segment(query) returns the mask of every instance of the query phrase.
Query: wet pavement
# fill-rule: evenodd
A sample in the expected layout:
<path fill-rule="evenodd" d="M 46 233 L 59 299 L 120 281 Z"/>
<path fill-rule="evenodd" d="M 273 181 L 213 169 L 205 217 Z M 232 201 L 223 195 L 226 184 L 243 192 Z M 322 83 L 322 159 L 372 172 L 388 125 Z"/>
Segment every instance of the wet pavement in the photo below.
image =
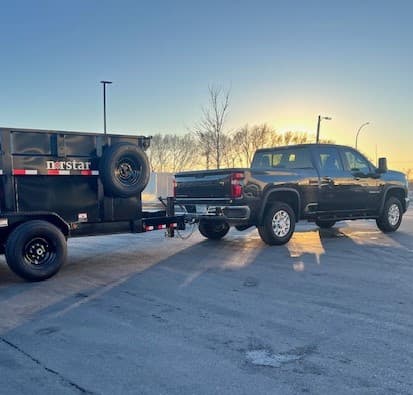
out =
<path fill-rule="evenodd" d="M 255 228 L 241 233 L 233 230 L 220 242 L 206 241 L 197 232 L 187 240 L 165 240 L 162 232 L 69 239 L 69 261 L 56 277 L 41 283 L 25 283 L 12 273 L 0 257 L 0 394 L 57 394 L 95 393 L 100 394 L 349 394 L 413 394 L 413 209 L 409 210 L 399 231 L 393 234 L 382 234 L 372 221 L 341 222 L 332 230 L 321 230 L 310 224 L 300 223 L 292 240 L 287 246 L 269 247 L 262 243 Z"/>

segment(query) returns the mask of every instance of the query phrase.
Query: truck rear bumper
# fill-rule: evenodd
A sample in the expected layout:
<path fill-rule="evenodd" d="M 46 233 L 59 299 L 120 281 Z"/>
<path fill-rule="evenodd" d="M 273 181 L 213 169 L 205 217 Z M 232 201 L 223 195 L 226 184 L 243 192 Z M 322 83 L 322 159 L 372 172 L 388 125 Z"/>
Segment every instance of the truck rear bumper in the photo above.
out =
<path fill-rule="evenodd" d="M 196 213 L 190 214 L 198 218 L 208 220 L 221 220 L 227 222 L 231 225 L 244 224 L 249 222 L 251 213 L 249 206 L 206 206 L 204 210 L 197 210 Z"/>

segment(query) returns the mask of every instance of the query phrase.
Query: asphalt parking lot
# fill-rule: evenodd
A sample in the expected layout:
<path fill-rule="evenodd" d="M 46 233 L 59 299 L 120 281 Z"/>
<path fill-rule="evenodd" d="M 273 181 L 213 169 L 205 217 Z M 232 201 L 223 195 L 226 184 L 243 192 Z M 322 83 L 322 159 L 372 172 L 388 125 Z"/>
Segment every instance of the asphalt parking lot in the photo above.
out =
<path fill-rule="evenodd" d="M 160 232 L 137 235 L 122 235 L 73 239 L 69 240 L 69 259 L 66 265 L 56 277 L 41 283 L 25 283 L 10 272 L 4 262 L 4 257 L 0 257 L 0 394 L 72 394 L 85 393 L 108 394 L 338 394 L 413 394 L 413 209 L 409 209 L 399 231 L 393 234 L 382 234 L 372 221 L 341 222 L 335 229 L 320 231 L 313 225 L 300 224 L 291 242 L 283 247 L 268 247 L 262 243 L 256 230 L 241 232 L 233 231 L 221 242 L 206 241 L 197 233 L 187 240 L 166 240 Z"/>

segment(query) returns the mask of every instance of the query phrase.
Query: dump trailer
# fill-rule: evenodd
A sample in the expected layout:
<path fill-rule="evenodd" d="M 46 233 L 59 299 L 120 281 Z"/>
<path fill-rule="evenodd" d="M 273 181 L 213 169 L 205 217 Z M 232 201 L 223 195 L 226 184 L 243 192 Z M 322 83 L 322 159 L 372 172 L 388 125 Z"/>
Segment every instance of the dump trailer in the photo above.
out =
<path fill-rule="evenodd" d="M 66 260 L 67 250 L 67 241 L 69 237 L 125 233 L 138 233 L 155 230 L 164 230 L 172 237 L 175 229 L 185 229 L 184 217 L 175 215 L 173 198 L 168 198 L 164 209 L 150 212 L 143 211 L 141 195 L 149 180 L 150 170 L 145 150 L 150 146 L 151 137 L 126 135 L 5 128 L 0 129 L 0 253 L 4 254 L 11 270 L 24 279 L 31 281 L 45 280 L 57 273 Z"/>

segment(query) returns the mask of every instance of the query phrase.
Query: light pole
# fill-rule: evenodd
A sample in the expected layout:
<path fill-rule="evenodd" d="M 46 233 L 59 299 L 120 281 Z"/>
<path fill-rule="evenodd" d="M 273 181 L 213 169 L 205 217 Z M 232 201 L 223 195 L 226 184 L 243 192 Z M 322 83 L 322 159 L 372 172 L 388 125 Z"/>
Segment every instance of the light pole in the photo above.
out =
<path fill-rule="evenodd" d="M 356 150 L 357 149 L 358 143 L 358 137 L 360 132 L 362 128 L 370 124 L 370 122 L 365 122 L 367 123 L 362 124 L 359 128 L 356 135 L 355 146 Z"/>
<path fill-rule="evenodd" d="M 103 81 L 105 80 L 99 82 L 103 84 L 103 98 L 104 116 L 104 134 L 106 137 L 106 85 L 108 84 L 112 84 L 112 81 Z"/>
<path fill-rule="evenodd" d="M 321 120 L 332 120 L 332 118 L 330 117 L 323 116 L 319 115 L 318 118 L 317 128 L 316 141 L 317 145 L 319 142 L 320 128 Z"/>

